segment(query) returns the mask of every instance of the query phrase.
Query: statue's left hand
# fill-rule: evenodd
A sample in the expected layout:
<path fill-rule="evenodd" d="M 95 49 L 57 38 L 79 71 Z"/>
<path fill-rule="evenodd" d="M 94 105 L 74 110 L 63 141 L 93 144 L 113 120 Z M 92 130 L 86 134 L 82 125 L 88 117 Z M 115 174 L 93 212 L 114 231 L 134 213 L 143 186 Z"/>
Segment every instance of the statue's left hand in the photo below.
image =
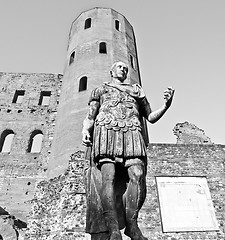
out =
<path fill-rule="evenodd" d="M 169 108 L 172 102 L 172 101 L 174 94 L 175 90 L 171 87 L 169 87 L 164 91 L 164 95 L 165 103 L 166 107 Z"/>

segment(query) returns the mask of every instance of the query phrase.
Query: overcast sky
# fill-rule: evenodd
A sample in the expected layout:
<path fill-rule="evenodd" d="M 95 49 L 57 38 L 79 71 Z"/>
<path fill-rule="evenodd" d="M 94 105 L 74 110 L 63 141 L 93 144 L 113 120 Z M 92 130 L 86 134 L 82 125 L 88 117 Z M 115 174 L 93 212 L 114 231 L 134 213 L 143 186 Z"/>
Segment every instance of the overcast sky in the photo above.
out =
<path fill-rule="evenodd" d="M 142 84 L 153 109 L 160 107 L 163 102 L 163 90 L 168 86 L 172 86 L 176 90 L 172 107 L 159 122 L 153 125 L 149 124 L 150 142 L 175 143 L 177 138 L 171 133 L 176 123 L 187 121 L 194 124 L 205 131 L 206 135 L 215 143 L 225 144 L 225 58 L 225 0 L 143 0 L 139 1 L 123 0 L 11 0 L 0 0 L 1 11 L 0 18 L 0 72 L 6 72 L 63 73 L 69 31 L 72 22 L 81 12 L 94 7 L 107 7 L 112 8 L 125 16 L 134 28 L 137 45 Z"/>

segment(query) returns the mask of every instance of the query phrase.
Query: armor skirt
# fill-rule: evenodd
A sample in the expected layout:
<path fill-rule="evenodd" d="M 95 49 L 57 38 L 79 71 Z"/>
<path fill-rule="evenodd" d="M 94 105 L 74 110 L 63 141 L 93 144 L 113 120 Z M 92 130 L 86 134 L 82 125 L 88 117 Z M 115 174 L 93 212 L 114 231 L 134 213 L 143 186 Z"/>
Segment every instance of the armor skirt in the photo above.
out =
<path fill-rule="evenodd" d="M 140 158 L 142 159 L 146 157 L 146 146 L 143 139 L 142 135 L 139 129 L 123 131 L 120 129 L 116 130 L 112 129 L 108 129 L 104 126 L 98 125 L 94 127 L 93 142 L 92 155 L 95 162 L 99 162 L 99 159 L 105 158 L 109 158 L 113 160 L 116 158 L 121 158 L 125 159 L 134 158 Z"/>

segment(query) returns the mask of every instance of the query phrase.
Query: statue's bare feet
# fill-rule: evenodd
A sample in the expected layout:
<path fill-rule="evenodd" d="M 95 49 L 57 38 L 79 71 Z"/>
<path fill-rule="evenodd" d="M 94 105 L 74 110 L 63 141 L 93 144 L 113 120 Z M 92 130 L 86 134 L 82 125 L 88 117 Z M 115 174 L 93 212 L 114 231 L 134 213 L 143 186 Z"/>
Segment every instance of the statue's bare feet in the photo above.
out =
<path fill-rule="evenodd" d="M 137 225 L 138 224 L 133 224 L 133 227 L 129 228 L 131 227 L 126 227 L 124 234 L 131 238 L 131 240 L 149 240 L 145 237 L 144 237 L 141 231 Z"/>

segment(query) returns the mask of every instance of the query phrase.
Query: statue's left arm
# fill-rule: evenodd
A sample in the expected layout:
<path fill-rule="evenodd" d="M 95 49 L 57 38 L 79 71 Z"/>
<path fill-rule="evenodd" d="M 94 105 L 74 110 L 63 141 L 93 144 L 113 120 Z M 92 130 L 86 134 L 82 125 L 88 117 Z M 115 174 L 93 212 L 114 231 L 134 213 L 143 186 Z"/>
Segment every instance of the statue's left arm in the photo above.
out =
<path fill-rule="evenodd" d="M 152 111 L 150 105 L 147 100 L 146 97 L 143 98 L 141 102 L 141 113 L 150 123 L 154 123 L 158 121 L 165 113 L 169 108 L 171 105 L 174 93 L 175 90 L 170 87 L 168 87 L 164 92 L 164 101 L 165 101 L 162 107 L 154 111 Z"/>

